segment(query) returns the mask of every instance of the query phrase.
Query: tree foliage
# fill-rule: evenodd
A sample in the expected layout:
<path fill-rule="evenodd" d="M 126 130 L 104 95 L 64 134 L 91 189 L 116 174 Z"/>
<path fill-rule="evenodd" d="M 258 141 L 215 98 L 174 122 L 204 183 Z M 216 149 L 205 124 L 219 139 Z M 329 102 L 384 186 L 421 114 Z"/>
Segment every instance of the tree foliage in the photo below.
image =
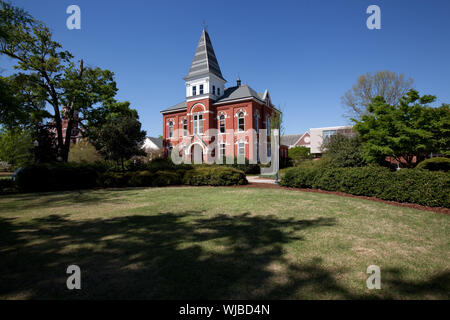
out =
<path fill-rule="evenodd" d="M 310 148 L 309 148 L 302 146 L 295 146 L 297 147 L 290 148 L 288 151 L 288 156 L 289 160 L 292 164 L 292 165 L 296 166 L 303 162 L 307 160 L 312 159 L 312 157 L 310 153 Z"/>
<path fill-rule="evenodd" d="M 322 147 L 324 151 L 324 160 L 327 161 L 330 166 L 338 168 L 341 167 L 359 167 L 365 164 L 362 151 L 362 146 L 360 138 L 358 135 L 348 136 L 340 134 L 337 134 L 330 137 L 324 141 Z"/>
<path fill-rule="evenodd" d="M 134 156 L 145 155 L 145 151 L 140 147 L 146 135 L 146 132 L 141 130 L 141 124 L 137 117 L 127 116 L 119 116 L 107 120 L 105 124 L 93 129 L 90 140 L 103 157 L 108 160 L 113 160 L 121 163 L 123 170 L 124 168 L 124 160 L 129 159 Z"/>
<path fill-rule="evenodd" d="M 376 97 L 368 107 L 369 113 L 362 116 L 361 121 L 355 120 L 355 129 L 359 132 L 363 145 L 363 158 L 368 162 L 384 163 L 386 157 L 390 156 L 400 162 L 404 162 L 409 167 L 413 166 L 415 155 L 419 161 L 432 152 L 439 152 L 450 156 L 450 105 L 444 104 L 440 107 L 434 108 L 427 105 L 435 101 L 435 97 L 430 95 L 419 96 L 418 91 L 410 90 L 400 101 L 399 105 L 392 105 L 386 102 L 383 97 Z"/>
<path fill-rule="evenodd" d="M 82 140 L 76 143 L 77 144 L 72 144 L 70 148 L 69 157 L 68 162 L 86 162 L 90 163 L 99 161 L 103 160 L 101 156 L 94 146 L 86 139 L 82 139 Z"/>
<path fill-rule="evenodd" d="M 17 129 L 11 129 L 5 130 L 5 129 L 0 132 L 0 161 L 6 162 L 13 167 L 23 166 L 29 164 L 33 163 L 34 156 L 33 153 L 33 140 L 31 132 L 27 130 L 22 130 L 15 128 Z"/>
<path fill-rule="evenodd" d="M 355 118 L 359 120 L 362 116 L 368 112 L 367 108 L 374 98 L 380 96 L 384 98 L 387 103 L 393 105 L 398 104 L 401 98 L 412 88 L 413 80 L 412 78 L 405 79 L 404 74 L 399 74 L 387 70 L 374 73 L 376 74 L 367 73 L 360 76 L 357 82 L 351 89 L 347 91 L 341 99 L 343 105 L 346 110 L 346 116 L 350 118 Z"/>
<path fill-rule="evenodd" d="M 11 78 L 8 86 L 2 85 L 9 93 L 6 97 L 16 97 L 16 99 L 8 99 L 3 103 L 17 115 L 30 113 L 30 107 L 34 108 L 35 114 L 43 118 L 48 117 L 56 132 L 57 151 L 62 160 L 67 161 L 70 144 L 70 134 L 63 140 L 62 117 L 68 119 L 67 132 L 71 132 L 78 119 L 82 120 L 88 116 L 96 104 L 113 98 L 117 90 L 112 71 L 91 67 L 85 67 L 82 61 L 75 63 L 71 53 L 62 49 L 61 44 L 53 40 L 51 32 L 43 23 L 36 20 L 22 10 L 0 1 L 0 52 L 16 62 L 15 68 L 20 71 Z M 53 113 L 42 113 L 45 104 L 50 106 Z M 0 120 L 9 124 L 15 124 L 11 119 L 6 118 Z M 64 106 L 64 115 L 62 112 Z"/>

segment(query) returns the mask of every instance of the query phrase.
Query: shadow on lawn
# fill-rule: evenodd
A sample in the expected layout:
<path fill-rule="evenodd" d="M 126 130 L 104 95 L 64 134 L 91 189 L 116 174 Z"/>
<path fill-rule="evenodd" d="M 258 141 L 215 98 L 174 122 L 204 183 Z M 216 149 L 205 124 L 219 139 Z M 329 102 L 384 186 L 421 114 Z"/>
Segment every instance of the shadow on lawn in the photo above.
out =
<path fill-rule="evenodd" d="M 313 228 L 334 226 L 335 220 L 327 217 L 310 220 L 282 219 L 272 216 L 252 216 L 246 213 L 235 216 L 221 215 L 210 218 L 202 216 L 202 212 L 187 211 L 180 214 L 169 213 L 149 216 L 134 216 L 78 221 L 69 220 L 64 216 L 54 215 L 24 223 L 18 223 L 11 219 L 0 218 L 0 296 L 5 298 L 58 299 L 96 298 L 171 299 L 251 299 L 269 298 L 274 299 L 307 298 L 312 292 L 327 292 L 332 297 L 352 299 L 360 298 L 343 287 L 335 280 L 335 274 L 342 271 L 322 267 L 320 259 L 293 264 L 284 257 L 283 246 L 290 242 L 303 241 L 298 231 Z M 71 264 L 79 265 L 82 272 L 82 290 L 66 290 L 66 267 Z M 428 284 L 411 284 L 406 288 L 403 282 L 390 286 L 407 297 L 412 293 L 421 293 Z M 443 277 L 448 281 L 448 274 Z"/>
<path fill-rule="evenodd" d="M 125 191 L 127 197 L 133 196 L 140 193 L 136 191 L 144 188 L 124 188 L 120 189 L 83 190 L 53 192 L 13 194 L 8 196 L 8 201 L 0 204 L 0 213 L 8 213 L 12 211 L 16 211 L 30 209 L 39 209 L 48 208 L 49 206 L 56 207 L 59 205 L 62 207 L 73 204 L 80 205 L 90 205 L 100 203 L 120 203 L 125 200 L 120 199 Z"/>

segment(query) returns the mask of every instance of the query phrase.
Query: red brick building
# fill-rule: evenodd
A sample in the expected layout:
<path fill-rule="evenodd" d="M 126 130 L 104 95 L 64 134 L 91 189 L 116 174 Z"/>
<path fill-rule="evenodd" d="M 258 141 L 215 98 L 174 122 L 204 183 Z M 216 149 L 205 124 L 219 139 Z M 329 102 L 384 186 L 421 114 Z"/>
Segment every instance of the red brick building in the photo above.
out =
<path fill-rule="evenodd" d="M 252 142 L 257 139 L 263 130 L 270 136 L 270 117 L 272 113 L 279 112 L 272 103 L 269 92 L 258 93 L 246 84 L 242 85 L 239 78 L 236 85 L 226 88 L 224 79 L 213 49 L 210 38 L 206 30 L 203 30 L 188 75 L 184 78 L 186 87 L 186 99 L 179 103 L 162 111 L 163 119 L 163 145 L 165 156 L 169 155 L 176 145 L 180 151 L 180 155 L 185 159 L 192 158 L 194 146 L 201 147 L 203 161 L 207 161 L 208 157 L 215 156 L 216 149 L 224 157 L 244 156 L 248 159 L 258 159 L 261 152 L 258 145 Z M 264 150 L 270 158 L 271 152 Z M 255 134 L 250 134 L 254 130 Z"/>

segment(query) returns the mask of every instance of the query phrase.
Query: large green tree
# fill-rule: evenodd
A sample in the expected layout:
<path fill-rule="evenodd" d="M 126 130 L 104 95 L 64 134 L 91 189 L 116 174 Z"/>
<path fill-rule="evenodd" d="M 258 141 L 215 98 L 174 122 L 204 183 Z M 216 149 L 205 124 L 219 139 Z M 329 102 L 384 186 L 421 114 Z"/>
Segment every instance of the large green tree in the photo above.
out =
<path fill-rule="evenodd" d="M 124 168 L 124 160 L 130 159 L 131 157 L 145 155 L 145 151 L 141 147 L 142 143 L 147 133 L 141 129 L 141 124 L 138 119 L 137 113 L 133 112 L 133 109 L 129 109 L 129 114 L 127 115 L 126 109 L 122 109 L 120 113 L 116 114 L 115 116 L 107 117 L 107 120 L 99 126 L 91 127 L 90 136 L 90 140 L 103 157 L 108 160 L 113 160 L 121 164 L 123 170 Z M 124 104 L 129 106 L 129 102 L 121 105 L 123 108 Z"/>
<path fill-rule="evenodd" d="M 415 155 L 419 161 L 432 152 L 439 152 L 450 156 L 450 105 L 444 104 L 436 109 L 428 105 L 436 100 L 435 96 L 428 95 L 420 96 L 416 90 L 410 90 L 400 101 L 397 105 L 388 104 L 383 97 L 376 97 L 368 107 L 369 113 L 362 116 L 361 120 L 355 120 L 355 129 L 359 132 L 363 145 L 364 159 L 368 162 L 384 163 L 387 156 L 392 157 L 397 160 L 405 162 L 408 167 L 413 167 Z"/>
<path fill-rule="evenodd" d="M 18 115 L 29 112 L 29 107 L 34 106 L 39 112 L 44 102 L 52 112 L 47 114 L 40 113 L 41 117 L 48 117 L 56 131 L 58 155 L 63 161 L 67 161 L 70 145 L 70 134 L 63 140 L 62 120 L 64 116 L 68 119 L 67 132 L 71 132 L 73 127 L 77 121 L 87 118 L 96 105 L 102 102 L 113 98 L 117 90 L 112 71 L 91 67 L 85 67 L 83 61 L 75 62 L 71 53 L 63 49 L 59 43 L 53 40 L 51 32 L 43 23 L 36 20 L 22 10 L 0 0 L 0 53 L 13 59 L 16 63 L 15 68 L 21 71 L 14 76 L 14 85 L 9 87 L 11 96 L 16 96 L 18 101 L 27 101 L 18 105 L 6 101 L 8 105 Z"/>

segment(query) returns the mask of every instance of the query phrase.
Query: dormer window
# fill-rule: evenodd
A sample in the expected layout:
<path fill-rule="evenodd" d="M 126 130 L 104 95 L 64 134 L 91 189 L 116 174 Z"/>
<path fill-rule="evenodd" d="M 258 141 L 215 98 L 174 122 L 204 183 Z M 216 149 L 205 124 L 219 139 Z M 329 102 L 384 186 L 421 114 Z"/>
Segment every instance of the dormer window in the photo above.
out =
<path fill-rule="evenodd" d="M 193 86 L 192 90 L 192 94 L 194 97 L 197 93 L 196 90 L 196 86 Z"/>
<path fill-rule="evenodd" d="M 204 92 L 204 86 L 202 85 L 198 86 L 200 87 L 199 90 L 200 95 L 202 95 Z"/>

